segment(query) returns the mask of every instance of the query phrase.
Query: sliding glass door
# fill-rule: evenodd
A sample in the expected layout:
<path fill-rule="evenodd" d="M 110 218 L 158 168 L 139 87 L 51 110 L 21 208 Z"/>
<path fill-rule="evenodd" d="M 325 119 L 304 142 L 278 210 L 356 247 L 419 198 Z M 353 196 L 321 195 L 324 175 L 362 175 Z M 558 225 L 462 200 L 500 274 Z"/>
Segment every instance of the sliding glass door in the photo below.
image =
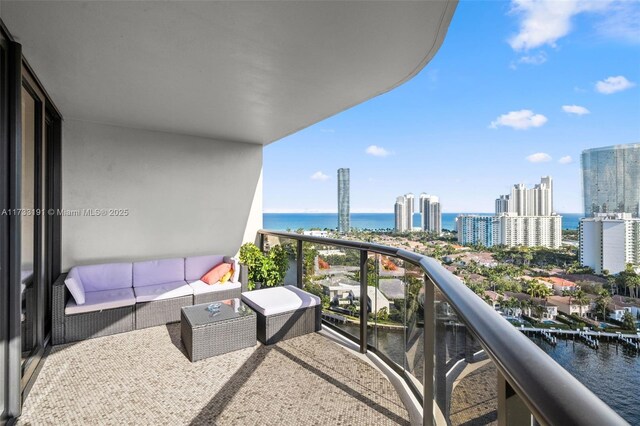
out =
<path fill-rule="evenodd" d="M 0 384 L 0 425 L 19 415 L 23 401 L 35 379 L 49 343 L 51 330 L 51 285 L 60 273 L 60 252 L 61 228 L 60 217 L 55 214 L 61 206 L 61 117 L 23 57 L 20 44 L 15 42 L 0 20 Z"/>
<path fill-rule="evenodd" d="M 53 279 L 51 271 L 53 245 L 51 238 L 51 228 L 54 215 L 48 211 L 52 206 L 52 142 L 55 137 L 55 126 L 56 118 L 47 106 L 47 100 L 32 74 L 23 65 L 21 100 L 22 114 L 21 201 L 21 280 L 22 304 L 21 308 L 22 350 L 22 375 L 21 386 L 23 391 L 28 387 L 50 337 L 51 324 L 50 289 Z"/>

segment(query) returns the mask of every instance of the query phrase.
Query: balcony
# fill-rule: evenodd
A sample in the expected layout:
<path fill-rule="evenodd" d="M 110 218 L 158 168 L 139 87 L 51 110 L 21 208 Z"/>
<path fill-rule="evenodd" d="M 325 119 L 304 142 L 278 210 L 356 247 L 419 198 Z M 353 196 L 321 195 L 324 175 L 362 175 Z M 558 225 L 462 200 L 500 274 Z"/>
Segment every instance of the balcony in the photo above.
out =
<path fill-rule="evenodd" d="M 262 147 L 396 87 L 413 77 L 433 58 L 445 38 L 457 0 L 392 2 L 44 2 L 0 0 L 0 146 L 1 208 L 67 212 L 28 220 L 5 216 L 0 219 L 0 379 L 0 422 L 41 423 L 182 423 L 205 424 L 287 423 L 390 424 L 524 424 L 536 419 L 541 424 L 618 424 L 623 420 L 431 259 L 403 250 L 360 242 L 316 238 L 259 230 L 258 239 L 263 249 L 284 244 L 292 257 L 286 281 L 327 297 L 324 331 L 267 347 L 259 346 L 192 364 L 186 359 L 175 324 L 51 348 L 51 289 L 58 275 L 77 265 L 236 252 L 243 242 L 254 240 L 262 222 Z M 321 268 L 305 262 L 306 253 L 332 249 L 345 253 Z M 99 216 L 79 214 L 87 210 L 126 212 Z M 335 297 L 335 306 L 349 299 L 347 312 L 329 308 Z M 23 287 L 33 294 L 34 305 L 23 303 Z M 343 285 L 332 295 L 331 282 L 344 278 Z"/>
<path fill-rule="evenodd" d="M 39 424 L 55 419 L 62 423 L 91 423 L 262 424 L 283 423 L 300 424 L 493 424 L 622 424 L 626 423 L 615 413 L 435 261 L 405 250 L 362 242 L 314 237 L 282 232 L 259 231 L 257 240 L 264 250 L 280 244 L 290 253 L 290 269 L 286 279 L 312 291 L 347 293 L 356 287 L 360 309 L 355 322 L 353 313 L 341 315 L 340 296 L 325 306 L 323 331 L 269 345 L 260 345 L 193 363 L 187 359 L 177 323 L 54 347 L 25 403 L 19 424 Z M 388 298 L 370 288 L 383 289 Z"/>
<path fill-rule="evenodd" d="M 258 346 L 192 363 L 188 360 L 181 344 L 179 323 L 53 347 L 25 406 L 18 424 L 45 424 L 54 421 L 59 424 L 275 424 L 409 424 L 409 415 L 393 386 L 369 360 L 335 342 L 331 333 L 313 334 L 287 340 L 271 346 Z"/>

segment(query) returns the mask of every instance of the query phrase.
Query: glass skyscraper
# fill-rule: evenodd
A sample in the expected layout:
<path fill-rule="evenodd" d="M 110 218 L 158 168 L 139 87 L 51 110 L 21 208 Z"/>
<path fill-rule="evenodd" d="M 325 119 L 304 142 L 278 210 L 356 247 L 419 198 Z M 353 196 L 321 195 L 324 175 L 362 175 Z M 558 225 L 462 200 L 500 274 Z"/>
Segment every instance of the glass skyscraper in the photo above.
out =
<path fill-rule="evenodd" d="M 596 213 L 630 213 L 635 217 L 640 217 L 640 144 L 629 144 L 583 150 L 582 158 L 583 192 L 584 210 L 585 216 L 589 217 Z"/>
<path fill-rule="evenodd" d="M 350 169 L 346 168 L 339 168 L 338 173 L 338 232 L 343 233 L 350 231 Z"/>

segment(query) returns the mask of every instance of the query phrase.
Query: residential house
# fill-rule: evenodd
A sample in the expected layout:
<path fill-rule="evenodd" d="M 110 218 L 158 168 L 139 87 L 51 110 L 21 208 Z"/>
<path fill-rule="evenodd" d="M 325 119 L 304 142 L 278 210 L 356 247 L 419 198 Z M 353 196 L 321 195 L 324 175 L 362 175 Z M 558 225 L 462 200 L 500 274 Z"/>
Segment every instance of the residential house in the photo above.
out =
<path fill-rule="evenodd" d="M 562 296 L 554 295 L 547 298 L 552 303 L 557 306 L 558 311 L 563 313 L 567 315 L 571 315 L 586 316 L 586 314 L 592 310 L 594 305 L 593 300 L 590 300 L 587 305 L 580 306 L 577 302 L 576 299 L 570 296 Z"/>
<path fill-rule="evenodd" d="M 550 287 L 556 295 L 561 295 L 565 292 L 571 291 L 575 291 L 579 288 L 576 283 L 563 279 L 559 277 L 552 276 L 550 277 L 537 277 L 536 279 Z"/>

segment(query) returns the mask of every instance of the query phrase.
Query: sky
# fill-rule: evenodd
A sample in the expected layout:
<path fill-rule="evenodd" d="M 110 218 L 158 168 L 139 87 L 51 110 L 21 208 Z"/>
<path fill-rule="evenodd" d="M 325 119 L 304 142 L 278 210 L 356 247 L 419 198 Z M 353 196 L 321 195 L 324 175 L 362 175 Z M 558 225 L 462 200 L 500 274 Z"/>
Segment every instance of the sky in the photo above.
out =
<path fill-rule="evenodd" d="M 392 212 L 396 197 L 412 191 L 417 197 L 422 192 L 439 196 L 443 212 L 493 212 L 495 197 L 508 193 L 514 183 L 535 184 L 546 174 L 554 178 L 554 208 L 559 213 L 582 213 L 580 154 L 583 149 L 619 144 L 640 143 L 640 1 L 598 0 L 521 0 L 513 1 L 460 1 L 445 39 L 434 59 L 413 79 L 395 89 L 265 147 L 263 164 L 264 212 L 337 212 L 337 168 L 351 168 L 351 212 Z"/>

